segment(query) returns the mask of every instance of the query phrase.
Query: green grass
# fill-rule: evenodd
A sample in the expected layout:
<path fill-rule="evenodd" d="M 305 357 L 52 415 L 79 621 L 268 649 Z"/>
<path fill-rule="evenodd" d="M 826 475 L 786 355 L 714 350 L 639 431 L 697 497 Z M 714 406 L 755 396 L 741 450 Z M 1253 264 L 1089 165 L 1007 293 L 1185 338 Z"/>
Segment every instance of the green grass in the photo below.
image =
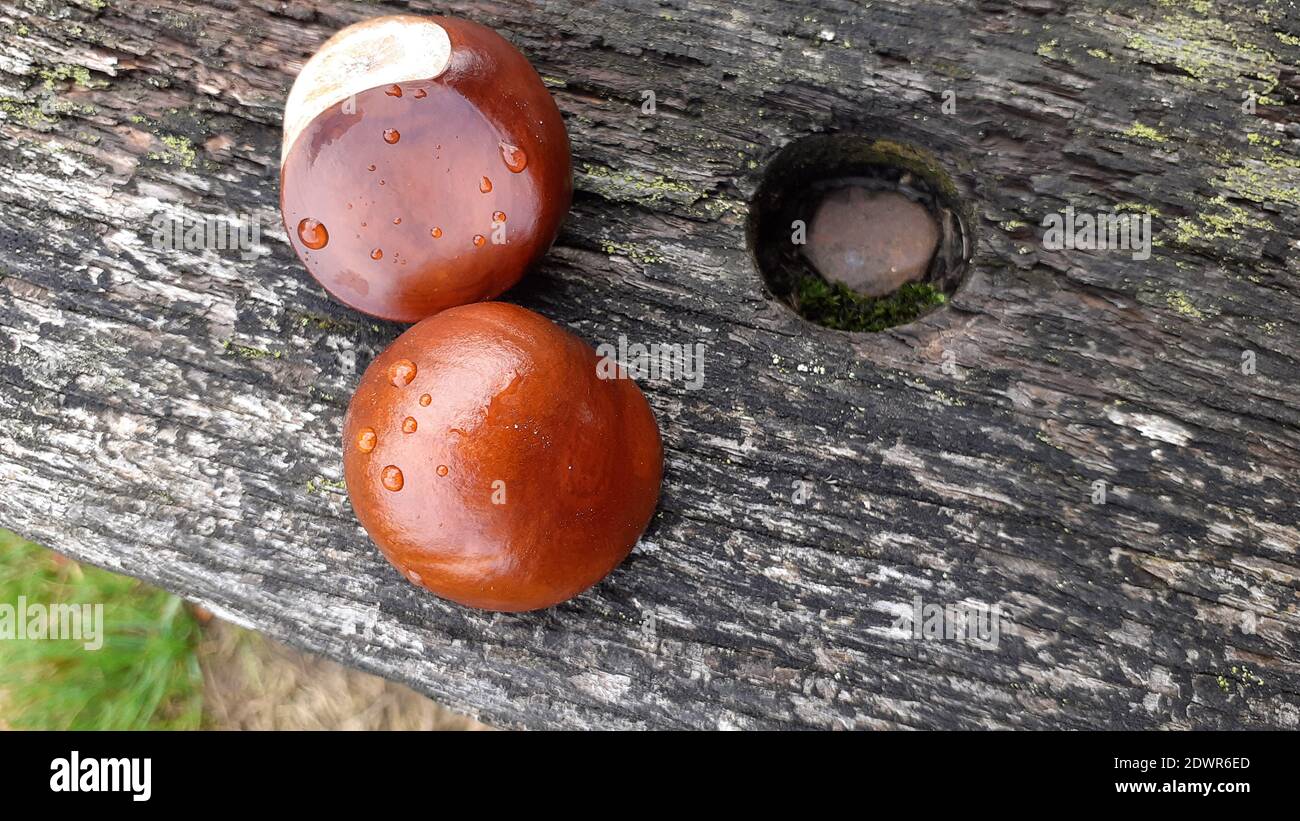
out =
<path fill-rule="evenodd" d="M 891 295 L 879 299 L 861 295 L 841 283 L 830 283 L 818 276 L 804 275 L 796 281 L 791 298 L 792 304 L 801 315 L 813 322 L 837 330 L 876 332 L 910 322 L 929 310 L 945 303 L 947 298 L 944 293 L 928 283 L 906 283 Z"/>
<path fill-rule="evenodd" d="M 104 604 L 103 645 L 97 650 L 87 650 L 81 640 L 0 640 L 0 722 L 18 729 L 189 729 L 201 726 L 203 680 L 195 652 L 200 629 L 188 607 L 178 598 L 137 581 L 65 559 L 0 529 L 0 604 L 17 606 L 20 595 L 30 604 Z"/>

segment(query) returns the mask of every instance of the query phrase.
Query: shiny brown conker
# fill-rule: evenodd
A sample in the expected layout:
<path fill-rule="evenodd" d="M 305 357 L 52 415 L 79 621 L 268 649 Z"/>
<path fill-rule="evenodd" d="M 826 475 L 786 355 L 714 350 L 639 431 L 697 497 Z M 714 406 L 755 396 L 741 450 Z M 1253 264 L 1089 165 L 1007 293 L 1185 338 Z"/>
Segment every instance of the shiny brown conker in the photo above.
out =
<path fill-rule="evenodd" d="M 455 602 L 488 610 L 523 611 L 548 607 L 573 597 L 605 577 L 627 556 L 655 513 L 663 469 L 662 447 L 655 418 L 642 392 L 622 371 L 603 366 L 591 346 L 537 314 L 509 303 L 487 302 L 448 309 L 411 327 L 369 366 L 353 396 L 344 424 L 344 470 L 349 496 L 358 518 L 381 552 L 412 582 Z"/>
<path fill-rule="evenodd" d="M 484 26 L 461 19 L 402 15 L 374 18 L 339 31 L 309 60 L 295 82 L 286 105 L 281 170 L 281 208 L 290 243 L 310 273 L 338 300 L 369 315 L 413 323 L 450 307 L 494 298 L 517 282 L 552 245 L 572 199 L 572 172 L 567 132 L 555 102 L 526 58 L 502 37 Z"/>

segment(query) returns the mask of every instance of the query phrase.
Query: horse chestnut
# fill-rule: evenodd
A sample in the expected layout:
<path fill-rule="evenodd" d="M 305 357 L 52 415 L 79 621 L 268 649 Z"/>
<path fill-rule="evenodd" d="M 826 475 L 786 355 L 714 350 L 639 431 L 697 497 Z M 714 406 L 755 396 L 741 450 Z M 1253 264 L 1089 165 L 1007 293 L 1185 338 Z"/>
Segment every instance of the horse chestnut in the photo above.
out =
<path fill-rule="evenodd" d="M 344 470 L 349 495 L 358 518 L 382 553 L 412 582 L 455 602 L 488 610 L 523 611 L 548 607 L 573 597 L 606 576 L 626 557 L 654 514 L 662 476 L 662 447 L 654 416 L 643 394 L 630 378 L 601 378 L 597 354 L 586 343 L 537 314 L 511 304 L 489 302 L 448 309 L 409 328 L 368 367 L 350 404 L 344 424 Z"/>
<path fill-rule="evenodd" d="M 309 60 L 295 82 L 285 108 L 281 173 L 281 208 L 290 242 L 309 272 L 336 298 L 357 310 L 386 319 L 413 323 L 446 308 L 493 298 L 517 282 L 553 243 L 572 198 L 572 175 L 567 133 L 557 105 L 526 58 L 506 40 L 480 24 L 458 19 L 401 15 L 376 18 L 342 29 Z"/>

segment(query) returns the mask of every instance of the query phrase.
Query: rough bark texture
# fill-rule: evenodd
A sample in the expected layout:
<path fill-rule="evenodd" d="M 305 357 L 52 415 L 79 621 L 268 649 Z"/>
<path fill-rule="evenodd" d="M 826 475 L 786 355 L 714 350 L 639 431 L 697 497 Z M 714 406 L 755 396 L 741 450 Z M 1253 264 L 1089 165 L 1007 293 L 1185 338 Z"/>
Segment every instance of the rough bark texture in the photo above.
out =
<path fill-rule="evenodd" d="M 1300 8 L 1291 0 L 1117 4 L 1092 1 L 564 0 L 424 4 L 0 0 L 0 524 L 78 558 L 153 581 L 278 638 L 407 683 L 496 725 L 539 727 L 1300 727 L 1300 359 L 1300 253 L 1294 231 L 1300 219 Z M 340 481 L 339 424 L 359 372 L 402 328 L 374 323 L 331 302 L 292 256 L 279 225 L 277 165 L 281 108 L 296 71 L 325 36 L 360 17 L 406 10 L 469 16 L 501 30 L 535 62 L 567 116 L 577 168 L 575 208 L 560 241 L 540 270 L 509 295 L 593 341 L 705 343 L 705 386 L 645 381 L 668 447 L 662 507 L 630 561 L 590 593 L 548 612 L 508 616 L 465 611 L 414 589 L 382 560 L 356 524 Z M 979 220 L 972 276 L 948 307 L 893 332 L 860 336 L 811 327 L 766 295 L 745 243 L 748 202 L 770 157 L 791 139 L 822 130 L 855 130 L 921 145 L 939 156 Z M 1045 251 L 1039 221 L 1065 208 L 1150 212 L 1158 245 L 1145 263 L 1122 252 Z M 1000 602 L 1008 615 L 997 650 L 913 637 L 893 625 L 919 595 L 925 603 Z M 150 220 L 180 214 L 247 216 L 264 226 L 260 255 L 155 248 Z M 657 92 L 657 113 L 642 114 L 643 89 Z"/>

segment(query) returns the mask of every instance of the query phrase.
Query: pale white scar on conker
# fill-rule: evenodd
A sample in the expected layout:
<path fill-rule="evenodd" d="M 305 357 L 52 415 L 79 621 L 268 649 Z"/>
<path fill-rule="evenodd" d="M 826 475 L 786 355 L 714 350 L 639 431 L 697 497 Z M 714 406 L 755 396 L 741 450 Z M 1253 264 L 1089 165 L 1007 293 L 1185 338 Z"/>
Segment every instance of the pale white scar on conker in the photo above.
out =
<path fill-rule="evenodd" d="M 299 134 L 316 118 L 330 107 L 364 91 L 381 86 L 436 78 L 446 70 L 451 58 L 451 44 L 449 36 L 443 27 L 425 18 L 413 16 L 381 18 L 349 26 L 330 38 L 306 64 L 294 83 L 286 103 L 282 150 L 282 166 Z"/>

